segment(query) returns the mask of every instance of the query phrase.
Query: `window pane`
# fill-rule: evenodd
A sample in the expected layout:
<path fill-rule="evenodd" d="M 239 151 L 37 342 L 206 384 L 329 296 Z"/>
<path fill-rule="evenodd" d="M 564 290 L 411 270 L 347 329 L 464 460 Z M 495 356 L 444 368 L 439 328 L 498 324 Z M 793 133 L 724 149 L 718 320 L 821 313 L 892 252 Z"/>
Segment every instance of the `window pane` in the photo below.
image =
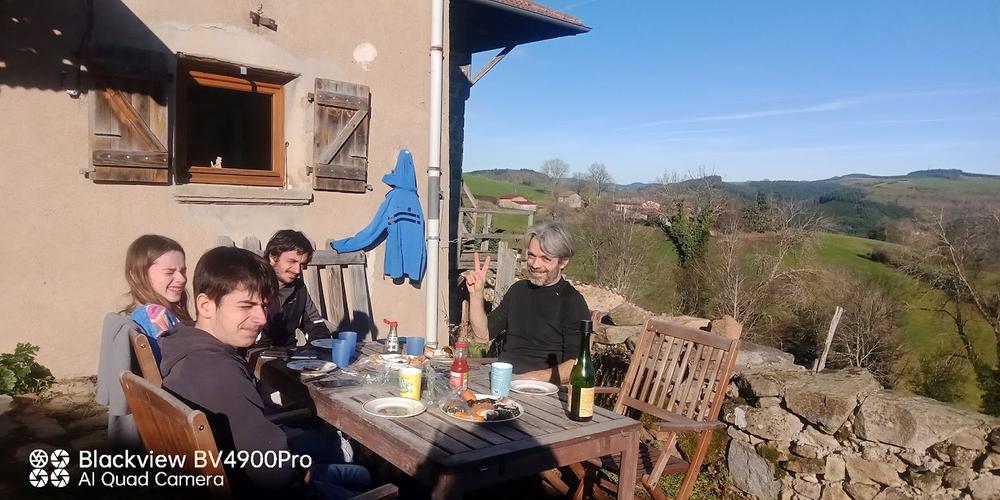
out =
<path fill-rule="evenodd" d="M 223 168 L 233 168 L 253 170 L 272 170 L 271 139 L 271 95 L 208 87 L 192 84 L 188 92 L 188 162 L 194 166 L 209 166 L 221 156 Z"/>

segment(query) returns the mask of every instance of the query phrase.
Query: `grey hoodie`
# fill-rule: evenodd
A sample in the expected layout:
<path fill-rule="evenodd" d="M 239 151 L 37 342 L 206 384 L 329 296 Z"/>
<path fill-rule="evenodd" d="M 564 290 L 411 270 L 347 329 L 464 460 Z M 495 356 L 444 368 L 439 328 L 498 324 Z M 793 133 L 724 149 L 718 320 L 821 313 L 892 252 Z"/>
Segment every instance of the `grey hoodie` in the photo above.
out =
<path fill-rule="evenodd" d="M 264 416 L 269 410 L 259 391 L 251 369 L 235 347 L 225 344 L 208 333 L 193 326 L 181 325 L 161 334 L 158 340 L 162 356 L 160 367 L 164 388 L 192 406 L 205 412 L 220 450 L 275 451 L 289 450 L 284 431 Z M 249 466 L 243 470 L 227 470 L 227 474 L 237 488 L 250 486 L 254 492 L 285 490 L 301 486 L 302 475 L 289 464 L 281 468 L 256 468 Z"/>

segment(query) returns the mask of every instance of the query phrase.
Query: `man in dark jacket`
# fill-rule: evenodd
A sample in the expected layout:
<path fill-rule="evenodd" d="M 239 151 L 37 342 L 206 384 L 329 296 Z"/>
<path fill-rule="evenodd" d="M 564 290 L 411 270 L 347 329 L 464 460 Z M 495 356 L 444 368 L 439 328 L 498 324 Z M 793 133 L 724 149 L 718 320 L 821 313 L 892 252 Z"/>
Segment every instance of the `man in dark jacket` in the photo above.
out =
<path fill-rule="evenodd" d="M 302 277 L 302 272 L 311 259 L 314 249 L 310 242 L 302 232 L 287 229 L 279 231 L 272 236 L 265 247 L 264 254 L 274 270 L 278 284 L 276 295 L 270 302 L 267 311 L 267 321 L 260 338 L 255 345 L 259 347 L 285 347 L 295 344 L 295 331 L 300 328 L 305 334 L 308 341 L 332 336 L 321 314 L 309 295 Z"/>
<path fill-rule="evenodd" d="M 233 247 L 218 247 L 205 253 L 196 266 L 193 281 L 197 319 L 194 325 L 181 325 L 162 334 L 159 339 L 162 356 L 160 367 L 164 388 L 207 414 L 220 449 L 226 451 L 282 452 L 290 449 L 283 430 L 265 417 L 270 410 L 261 394 L 252 371 L 238 351 L 252 344 L 265 322 L 266 297 L 273 297 L 276 284 L 273 269 L 262 259 L 251 252 Z M 286 462 L 279 467 L 255 467 L 249 461 L 246 468 L 226 471 L 240 497 L 299 489 L 305 487 L 305 472 Z M 331 477 L 349 490 L 364 489 L 369 479 L 364 467 L 350 465 L 314 466 L 312 477 Z"/>

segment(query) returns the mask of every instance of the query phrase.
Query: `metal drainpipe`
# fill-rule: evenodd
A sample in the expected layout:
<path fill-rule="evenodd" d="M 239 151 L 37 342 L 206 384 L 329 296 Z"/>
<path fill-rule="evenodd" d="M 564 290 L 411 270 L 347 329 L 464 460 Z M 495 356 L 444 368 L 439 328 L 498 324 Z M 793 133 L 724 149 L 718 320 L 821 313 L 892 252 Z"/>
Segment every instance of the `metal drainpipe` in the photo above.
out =
<path fill-rule="evenodd" d="M 429 111 L 429 146 L 427 210 L 428 216 L 426 246 L 427 259 L 426 276 L 424 286 L 426 291 L 425 334 L 426 344 L 436 348 L 438 344 L 438 302 L 440 230 L 440 208 L 441 146 L 442 122 L 444 0 L 431 0 L 430 90 Z"/>

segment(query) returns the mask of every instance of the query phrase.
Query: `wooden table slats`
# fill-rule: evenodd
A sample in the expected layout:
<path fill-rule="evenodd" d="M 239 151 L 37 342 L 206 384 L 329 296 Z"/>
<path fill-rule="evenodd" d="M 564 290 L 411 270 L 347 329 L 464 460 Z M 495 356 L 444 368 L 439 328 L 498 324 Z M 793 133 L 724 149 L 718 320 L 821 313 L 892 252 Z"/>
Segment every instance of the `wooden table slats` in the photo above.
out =
<path fill-rule="evenodd" d="M 265 363 L 260 372 L 262 377 L 283 391 L 296 391 L 310 396 L 319 416 L 403 471 L 428 485 L 435 499 L 460 498 L 465 490 L 486 487 L 553 468 L 603 456 L 625 453 L 624 466 L 635 462 L 641 425 L 638 421 L 596 406 L 592 422 L 574 422 L 565 413 L 565 395 L 540 396 L 511 393 L 510 397 L 522 405 L 523 411 L 519 418 L 506 422 L 466 422 L 445 414 L 440 408 L 425 401 L 428 409 L 420 415 L 406 418 L 386 418 L 369 415 L 361 409 L 363 404 L 376 398 L 398 396 L 398 387 L 383 385 L 321 389 L 315 384 L 299 382 L 299 374 L 286 369 L 283 360 L 276 359 Z M 489 366 L 471 359 L 470 389 L 477 393 L 489 394 Z M 623 467 L 621 480 L 627 484 L 635 483 L 635 468 Z M 370 343 L 362 346 L 362 354 L 376 354 L 382 346 Z M 619 498 L 632 499 L 633 488 L 619 488 Z M 335 371 L 334 378 L 347 377 Z"/>

